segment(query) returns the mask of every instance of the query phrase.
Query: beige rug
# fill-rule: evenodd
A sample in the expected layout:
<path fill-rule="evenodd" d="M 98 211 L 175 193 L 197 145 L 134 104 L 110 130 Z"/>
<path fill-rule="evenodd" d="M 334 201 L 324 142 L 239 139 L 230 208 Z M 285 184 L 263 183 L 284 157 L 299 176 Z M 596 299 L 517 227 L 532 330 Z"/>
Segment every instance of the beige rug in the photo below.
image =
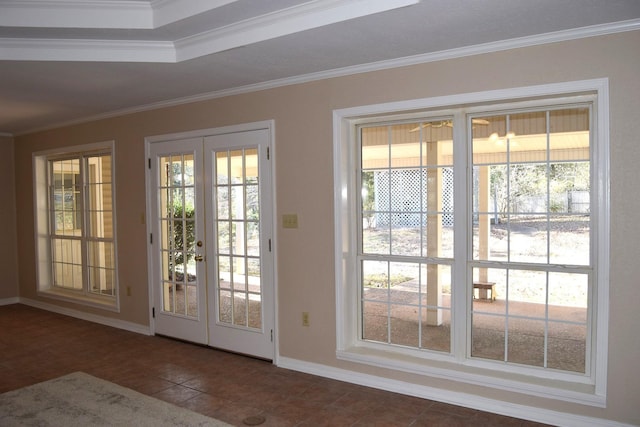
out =
<path fill-rule="evenodd" d="M 62 426 L 66 427 L 73 426 L 147 426 L 151 427 L 166 426 L 230 426 L 225 423 L 157 399 L 142 394 L 132 390 L 92 376 L 82 372 L 76 372 L 65 376 L 9 392 L 0 395 L 0 426 L 6 427 L 13 426 Z"/>

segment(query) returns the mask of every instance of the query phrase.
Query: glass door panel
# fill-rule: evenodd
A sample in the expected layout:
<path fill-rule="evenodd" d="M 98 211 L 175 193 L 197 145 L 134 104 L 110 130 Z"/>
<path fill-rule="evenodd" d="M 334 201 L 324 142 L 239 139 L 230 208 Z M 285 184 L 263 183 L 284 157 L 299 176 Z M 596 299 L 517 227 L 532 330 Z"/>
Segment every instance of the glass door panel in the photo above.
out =
<path fill-rule="evenodd" d="M 259 203 L 257 153 L 256 149 L 216 151 L 216 184 L 214 188 L 216 204 L 215 211 L 219 246 L 217 255 L 219 276 L 217 284 L 219 322 L 239 327 L 260 329 L 262 324 L 261 313 L 261 289 L 259 253 L 260 242 L 259 221 Z"/>
<path fill-rule="evenodd" d="M 201 254 L 203 238 L 198 235 L 204 228 L 199 222 L 203 220 L 198 210 L 201 189 L 196 186 L 203 180 L 196 179 L 196 175 L 202 172 L 198 164 L 202 147 L 202 138 L 198 139 L 152 144 L 152 179 L 155 196 L 152 208 L 154 227 L 151 238 L 154 249 L 153 259 L 154 302 L 156 318 L 156 332 L 199 343 L 205 343 L 207 339 L 206 330 L 206 293 L 205 270 L 202 265 L 203 255 Z"/>
<path fill-rule="evenodd" d="M 257 130 L 205 138 L 205 167 L 210 173 L 211 190 L 207 192 L 209 199 L 206 206 L 211 206 L 208 233 L 210 258 L 215 259 L 215 265 L 209 271 L 214 279 L 209 301 L 215 312 L 209 321 L 210 345 L 262 357 L 273 359 L 274 348 L 272 340 L 273 310 L 265 307 L 273 307 L 273 282 L 264 278 L 272 276 L 272 263 L 270 249 L 271 218 L 262 214 L 271 211 L 265 206 L 270 200 L 268 187 L 262 184 L 270 181 L 270 170 L 266 154 L 270 136 L 268 130 Z"/>

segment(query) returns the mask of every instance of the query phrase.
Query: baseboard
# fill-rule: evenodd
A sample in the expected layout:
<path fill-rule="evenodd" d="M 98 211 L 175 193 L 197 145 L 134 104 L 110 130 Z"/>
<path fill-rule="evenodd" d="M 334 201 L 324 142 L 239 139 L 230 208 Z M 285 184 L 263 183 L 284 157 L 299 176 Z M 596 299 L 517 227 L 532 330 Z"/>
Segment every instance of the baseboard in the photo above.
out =
<path fill-rule="evenodd" d="M 142 325 L 117 319 L 92 314 L 77 310 L 66 308 L 51 304 L 26 298 L 20 298 L 14 303 L 19 303 L 33 307 L 84 320 L 128 331 L 145 335 L 151 335 L 151 331 L 149 326 Z"/>
<path fill-rule="evenodd" d="M 280 356 L 277 363 L 279 367 L 369 387 L 446 403 L 536 422 L 565 427 L 632 427 L 632 425 L 613 421 L 521 405 L 485 398 L 475 395 L 449 391 L 361 373 Z"/>
<path fill-rule="evenodd" d="M 7 305 L 16 304 L 20 302 L 18 297 L 14 297 L 10 298 L 0 299 L 0 306 Z"/>

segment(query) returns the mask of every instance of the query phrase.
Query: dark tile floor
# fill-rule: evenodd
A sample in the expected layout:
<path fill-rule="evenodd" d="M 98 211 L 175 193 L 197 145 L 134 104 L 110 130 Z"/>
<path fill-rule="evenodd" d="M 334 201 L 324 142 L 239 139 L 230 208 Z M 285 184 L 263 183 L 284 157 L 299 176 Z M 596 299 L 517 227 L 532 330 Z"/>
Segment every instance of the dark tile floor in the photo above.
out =
<path fill-rule="evenodd" d="M 19 304 L 0 306 L 0 393 L 15 389 L 77 371 L 81 371 L 242 427 L 249 416 L 262 416 L 265 420 L 263 426 L 540 426 L 540 424 L 369 388 L 279 368 L 268 362 L 155 336 L 145 336 L 49 312 Z"/>

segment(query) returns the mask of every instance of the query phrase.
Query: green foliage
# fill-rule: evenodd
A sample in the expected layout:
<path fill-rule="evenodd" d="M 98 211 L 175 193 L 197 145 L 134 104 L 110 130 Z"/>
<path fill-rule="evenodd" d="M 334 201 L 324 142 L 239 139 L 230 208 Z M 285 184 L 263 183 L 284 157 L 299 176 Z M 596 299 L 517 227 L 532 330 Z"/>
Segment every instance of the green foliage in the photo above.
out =
<path fill-rule="evenodd" d="M 184 206 L 179 203 L 174 203 L 170 212 L 170 216 L 174 219 L 169 223 L 172 228 L 173 236 L 173 249 L 175 254 L 174 265 L 180 265 L 191 260 L 193 256 L 195 237 L 195 210 L 193 206 Z M 183 258 L 187 256 L 186 260 Z"/>
<path fill-rule="evenodd" d="M 363 172 L 362 177 L 362 207 L 363 217 L 367 222 L 367 228 L 372 228 L 372 219 L 374 215 L 373 213 L 375 205 L 375 195 L 374 176 L 374 172 Z"/>
<path fill-rule="evenodd" d="M 515 203 L 521 197 L 544 196 L 548 191 L 551 197 L 549 210 L 553 212 L 561 210 L 563 205 L 554 196 L 564 196 L 567 192 L 577 190 L 589 190 L 589 178 L 590 174 L 588 162 L 567 162 L 569 163 L 535 164 L 511 164 L 507 172 L 507 165 L 496 165 L 491 167 L 490 180 L 491 192 L 496 201 L 498 212 L 508 212 L 507 202 Z"/>

